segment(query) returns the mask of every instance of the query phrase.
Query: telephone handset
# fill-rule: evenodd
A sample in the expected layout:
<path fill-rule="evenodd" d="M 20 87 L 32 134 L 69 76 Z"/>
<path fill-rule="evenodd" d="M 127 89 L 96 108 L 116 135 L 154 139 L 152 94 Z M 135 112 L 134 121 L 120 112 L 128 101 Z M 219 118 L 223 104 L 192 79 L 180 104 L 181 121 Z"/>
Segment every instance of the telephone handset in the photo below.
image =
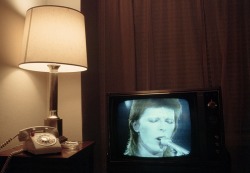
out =
<path fill-rule="evenodd" d="M 19 131 L 18 137 L 19 141 L 24 141 L 23 148 L 25 150 L 31 153 L 36 155 L 39 154 L 43 154 L 56 153 L 61 152 L 61 145 L 59 142 L 58 136 L 58 132 L 56 128 L 48 126 L 33 126 L 35 127 L 26 128 Z"/>

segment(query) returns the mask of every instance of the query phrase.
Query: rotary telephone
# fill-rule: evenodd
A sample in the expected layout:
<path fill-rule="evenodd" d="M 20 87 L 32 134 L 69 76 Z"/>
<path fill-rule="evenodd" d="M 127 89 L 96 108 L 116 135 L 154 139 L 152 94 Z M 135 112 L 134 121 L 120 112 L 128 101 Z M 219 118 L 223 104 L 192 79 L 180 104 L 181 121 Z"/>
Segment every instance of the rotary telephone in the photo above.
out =
<path fill-rule="evenodd" d="M 5 172 L 12 157 L 13 156 L 20 153 L 24 151 L 27 151 L 31 153 L 36 155 L 40 154 L 44 154 L 57 153 L 61 152 L 61 145 L 58 138 L 58 132 L 56 128 L 48 126 L 33 126 L 35 127 L 26 128 L 19 131 L 19 133 L 2 144 L 0 146 L 0 150 L 3 148 L 17 136 L 20 142 L 24 142 L 23 145 L 23 149 L 18 150 L 14 151 L 9 155 L 2 168 L 0 172 L 1 173 L 5 173 Z"/>
<path fill-rule="evenodd" d="M 56 128 L 47 126 L 33 126 L 35 127 L 26 128 L 22 130 L 19 131 L 18 137 L 19 141 L 23 141 L 24 142 L 23 147 L 24 150 L 36 155 L 39 154 L 43 154 L 56 153 L 61 152 L 61 144 L 59 143 L 58 136 L 58 132 Z"/>

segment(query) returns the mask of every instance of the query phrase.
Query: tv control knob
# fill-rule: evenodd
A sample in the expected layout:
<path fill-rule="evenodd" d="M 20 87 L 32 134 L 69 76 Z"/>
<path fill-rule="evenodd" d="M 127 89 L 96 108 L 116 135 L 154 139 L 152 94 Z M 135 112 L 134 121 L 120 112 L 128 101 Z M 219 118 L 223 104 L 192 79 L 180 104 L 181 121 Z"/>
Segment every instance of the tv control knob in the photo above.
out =
<path fill-rule="evenodd" d="M 216 102 L 214 102 L 211 98 L 211 100 L 207 105 L 208 108 L 210 109 L 214 109 L 218 106 Z"/>
<path fill-rule="evenodd" d="M 220 154 L 220 150 L 216 150 L 216 154 Z"/>
<path fill-rule="evenodd" d="M 221 145 L 217 142 L 216 141 L 215 146 L 219 147 Z"/>
<path fill-rule="evenodd" d="M 214 137 L 217 141 L 218 139 L 219 141 L 220 137 L 219 135 L 215 135 Z"/>

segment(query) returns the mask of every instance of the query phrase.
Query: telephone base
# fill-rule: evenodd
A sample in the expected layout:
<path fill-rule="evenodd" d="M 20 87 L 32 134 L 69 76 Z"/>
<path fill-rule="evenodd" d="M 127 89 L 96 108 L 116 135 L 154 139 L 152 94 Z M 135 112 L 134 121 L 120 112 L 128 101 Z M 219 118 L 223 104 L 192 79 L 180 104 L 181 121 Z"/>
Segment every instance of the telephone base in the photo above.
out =
<path fill-rule="evenodd" d="M 61 153 L 61 149 L 62 151 L 61 147 L 52 146 L 54 147 L 52 148 L 48 148 L 44 149 L 46 148 L 40 149 L 37 150 L 37 149 L 32 150 L 30 149 L 26 151 L 32 154 L 37 155 L 52 154 Z"/>
<path fill-rule="evenodd" d="M 60 153 L 62 149 L 60 144 L 58 138 L 56 138 L 53 134 L 47 133 L 36 133 L 31 136 L 30 137 L 27 141 L 24 142 L 23 148 L 24 150 L 36 155 L 44 154 L 59 153 Z"/>

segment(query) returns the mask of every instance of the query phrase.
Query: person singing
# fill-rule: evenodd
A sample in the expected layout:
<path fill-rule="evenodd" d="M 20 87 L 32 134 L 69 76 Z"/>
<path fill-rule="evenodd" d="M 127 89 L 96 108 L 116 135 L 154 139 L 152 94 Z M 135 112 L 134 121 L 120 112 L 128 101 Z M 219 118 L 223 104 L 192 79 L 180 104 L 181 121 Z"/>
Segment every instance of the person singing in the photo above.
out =
<path fill-rule="evenodd" d="M 147 99 L 133 100 L 129 116 L 129 125 L 130 135 L 126 149 L 124 155 L 132 156 L 145 157 L 169 157 L 185 155 L 190 152 L 183 148 L 172 142 L 172 139 L 178 127 L 178 119 L 182 111 L 181 105 L 178 99 L 170 98 L 165 99 L 163 98 L 159 98 L 157 99 Z"/>

